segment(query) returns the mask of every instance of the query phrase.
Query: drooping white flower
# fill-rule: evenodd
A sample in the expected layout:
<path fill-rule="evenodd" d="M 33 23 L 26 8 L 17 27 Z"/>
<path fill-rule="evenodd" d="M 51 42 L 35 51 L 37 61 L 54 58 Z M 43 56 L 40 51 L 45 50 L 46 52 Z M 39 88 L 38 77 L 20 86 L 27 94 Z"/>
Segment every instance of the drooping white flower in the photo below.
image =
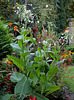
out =
<path fill-rule="evenodd" d="M 36 22 L 39 23 L 39 21 Z"/>
<path fill-rule="evenodd" d="M 48 6 L 49 5 L 46 5 L 46 9 Z"/>
<path fill-rule="evenodd" d="M 44 45 L 48 43 L 48 42 L 44 40 L 43 43 Z"/>

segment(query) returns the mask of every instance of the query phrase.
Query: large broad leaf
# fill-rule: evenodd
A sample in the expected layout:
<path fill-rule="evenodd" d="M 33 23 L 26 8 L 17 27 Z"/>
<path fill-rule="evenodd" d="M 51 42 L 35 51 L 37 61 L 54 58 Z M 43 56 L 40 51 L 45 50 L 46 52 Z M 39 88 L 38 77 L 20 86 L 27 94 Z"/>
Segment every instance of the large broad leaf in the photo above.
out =
<path fill-rule="evenodd" d="M 24 72 L 24 67 L 25 65 L 23 61 L 15 57 L 11 56 L 8 55 L 7 57 L 12 60 L 15 65 L 23 72 Z"/>
<path fill-rule="evenodd" d="M 13 72 L 13 73 L 10 78 L 12 82 L 19 82 L 24 76 L 25 78 L 25 75 L 21 73 L 17 72 Z"/>
<path fill-rule="evenodd" d="M 6 94 L 0 98 L 2 99 L 0 100 L 9 100 L 11 96 L 14 96 L 14 94 Z"/>
<path fill-rule="evenodd" d="M 13 48 L 16 50 L 21 50 L 20 46 L 18 44 L 12 43 L 10 44 L 12 47 Z"/>
<path fill-rule="evenodd" d="M 20 39 L 23 40 L 24 36 L 22 35 L 17 36 L 17 39 L 20 40 Z"/>
<path fill-rule="evenodd" d="M 42 95 L 37 93 L 33 93 L 30 95 L 34 97 L 38 99 L 36 100 L 51 100 Z"/>
<path fill-rule="evenodd" d="M 31 93 L 32 89 L 30 85 L 30 81 L 26 79 L 28 78 L 24 77 L 23 77 L 21 81 L 20 81 L 16 84 L 14 92 L 15 94 L 19 94 L 20 96 L 24 95 L 28 95 L 26 94 Z"/>
<path fill-rule="evenodd" d="M 51 67 L 47 74 L 47 79 L 51 79 L 56 73 L 58 70 L 58 68 L 56 67 Z"/>
<path fill-rule="evenodd" d="M 44 63 L 39 63 L 41 64 L 35 64 L 27 69 L 27 71 L 29 71 L 37 67 L 38 67 Z"/>

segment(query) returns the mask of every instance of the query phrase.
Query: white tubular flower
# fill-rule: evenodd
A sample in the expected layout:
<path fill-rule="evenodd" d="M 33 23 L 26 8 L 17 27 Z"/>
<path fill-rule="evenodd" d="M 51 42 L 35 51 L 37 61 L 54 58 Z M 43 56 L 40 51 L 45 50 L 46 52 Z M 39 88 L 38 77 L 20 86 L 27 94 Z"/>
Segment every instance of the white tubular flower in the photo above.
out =
<path fill-rule="evenodd" d="M 46 9 L 48 6 L 49 5 L 46 5 Z"/>
<path fill-rule="evenodd" d="M 47 41 L 44 40 L 43 43 L 44 45 L 47 44 Z"/>
<path fill-rule="evenodd" d="M 39 21 L 36 22 L 39 23 Z"/>

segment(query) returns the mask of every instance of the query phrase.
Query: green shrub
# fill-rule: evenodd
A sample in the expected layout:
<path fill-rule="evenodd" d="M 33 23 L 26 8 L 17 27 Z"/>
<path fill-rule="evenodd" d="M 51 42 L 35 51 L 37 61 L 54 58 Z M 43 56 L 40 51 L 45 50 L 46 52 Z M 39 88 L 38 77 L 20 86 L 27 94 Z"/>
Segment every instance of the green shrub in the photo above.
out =
<path fill-rule="evenodd" d="M 37 45 L 36 39 L 34 38 L 28 37 L 25 35 L 29 34 L 29 31 L 26 31 L 22 33 L 23 34 L 16 37 L 17 39 L 17 43 L 11 43 L 12 48 L 16 51 L 17 51 L 17 52 L 19 56 L 19 59 L 18 56 L 16 57 L 8 55 L 8 57 L 13 63 L 14 64 L 23 72 L 21 73 L 17 72 L 17 71 L 12 74 L 10 78 L 10 80 L 14 83 L 16 83 L 16 85 L 14 89 L 14 93 L 16 96 L 16 100 L 19 97 L 20 100 L 24 100 L 27 96 L 29 99 L 29 95 L 30 95 L 38 100 L 49 100 L 47 96 L 48 95 L 49 95 L 54 92 L 60 89 L 62 85 L 63 84 L 57 85 L 56 84 L 54 80 L 54 77 L 55 75 L 58 71 L 58 64 L 62 63 L 65 60 L 59 61 L 61 55 L 59 54 L 60 52 L 60 48 L 59 46 L 57 51 L 56 49 L 53 45 L 52 50 L 53 51 L 49 51 L 48 42 L 49 41 L 43 41 L 43 49 L 42 49 L 39 47 L 37 47 L 37 50 L 32 53 L 31 54 L 31 49 L 30 49 L 33 45 Z M 30 44 L 26 46 L 26 45 L 30 40 Z M 3 98 L 2 100 L 4 100 L 4 99 L 7 95 L 7 93 Z M 13 94 L 10 94 L 8 95 L 10 96 L 12 95 L 12 99 L 13 98 Z M 31 56 L 33 56 L 34 54 L 34 58 L 32 60 Z M 49 58 L 49 54 L 50 55 L 52 59 Z M 52 62 L 51 63 L 51 64 L 48 63 Z M 53 61 L 53 65 L 52 63 Z"/>
<path fill-rule="evenodd" d="M 4 24 L 4 22 L 0 20 L 0 60 L 5 57 L 6 57 L 6 55 L 11 53 L 12 51 L 12 49 L 10 45 L 11 41 L 11 38 L 9 34 L 8 33 L 8 28 L 6 24 Z"/>

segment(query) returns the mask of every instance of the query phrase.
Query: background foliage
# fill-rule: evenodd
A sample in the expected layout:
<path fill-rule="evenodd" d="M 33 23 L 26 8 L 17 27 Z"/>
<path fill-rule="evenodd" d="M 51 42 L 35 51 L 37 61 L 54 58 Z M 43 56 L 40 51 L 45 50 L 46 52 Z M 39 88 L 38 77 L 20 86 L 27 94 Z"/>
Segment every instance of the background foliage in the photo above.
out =
<path fill-rule="evenodd" d="M 12 52 L 12 49 L 10 45 L 12 39 L 11 38 L 9 34 L 8 33 L 8 28 L 6 24 L 4 24 L 4 22 L 0 20 L 0 59 L 3 59 L 1 58 L 6 57 L 6 55 Z"/>

